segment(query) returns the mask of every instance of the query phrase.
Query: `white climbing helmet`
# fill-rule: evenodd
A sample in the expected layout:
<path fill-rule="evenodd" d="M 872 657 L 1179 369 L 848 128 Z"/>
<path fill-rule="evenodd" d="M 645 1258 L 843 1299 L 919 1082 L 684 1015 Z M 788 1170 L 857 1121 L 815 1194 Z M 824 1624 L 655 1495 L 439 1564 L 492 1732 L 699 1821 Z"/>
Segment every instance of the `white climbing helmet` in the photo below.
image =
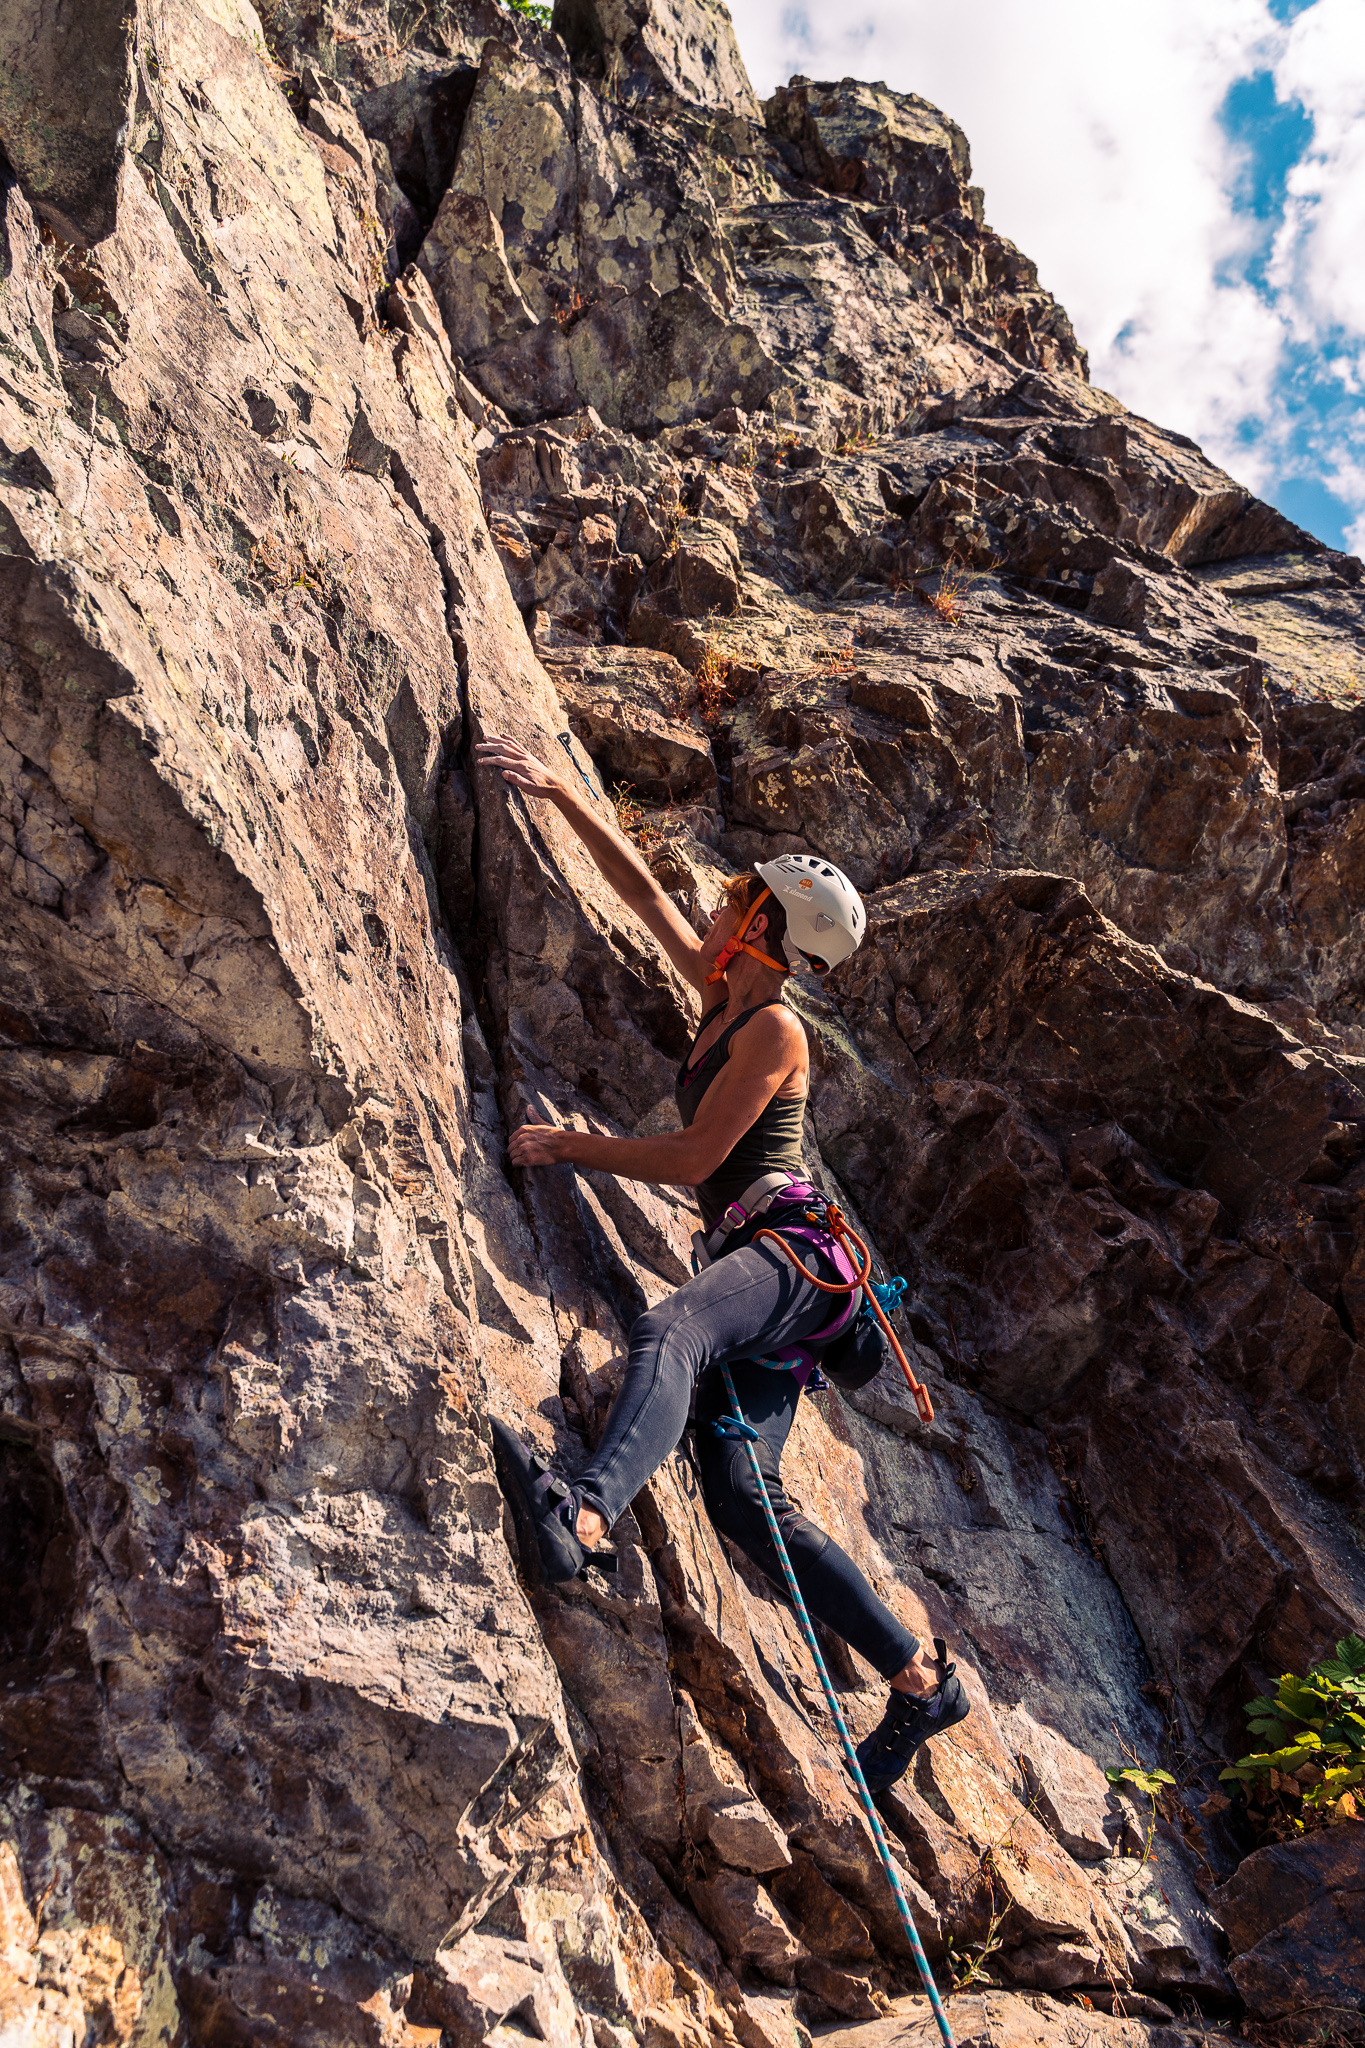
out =
<path fill-rule="evenodd" d="M 865 933 L 866 919 L 862 900 L 845 874 L 831 863 L 815 855 L 789 854 L 757 867 L 756 871 L 783 906 L 788 924 L 783 946 L 792 969 L 805 965 L 821 975 L 853 954 Z"/>

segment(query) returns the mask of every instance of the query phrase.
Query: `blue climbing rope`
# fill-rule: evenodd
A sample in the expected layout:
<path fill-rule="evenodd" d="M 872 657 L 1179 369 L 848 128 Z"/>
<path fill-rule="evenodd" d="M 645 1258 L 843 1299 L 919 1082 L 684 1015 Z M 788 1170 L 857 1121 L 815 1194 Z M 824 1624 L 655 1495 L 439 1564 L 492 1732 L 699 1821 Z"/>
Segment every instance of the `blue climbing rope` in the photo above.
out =
<path fill-rule="evenodd" d="M 889 1851 L 881 1821 L 869 1791 L 810 1620 L 770 1499 L 755 1447 L 758 1434 L 743 1416 L 728 1363 L 721 1365 L 734 1414 L 713 1426 L 722 1434 L 740 1436 L 745 1445 L 769 1529 L 807 1646 L 811 1652 L 850 1772 L 855 1783 L 915 1961 L 926 1990 L 944 2048 L 956 2048 L 941 1999 L 906 1901 L 899 1875 Z"/>

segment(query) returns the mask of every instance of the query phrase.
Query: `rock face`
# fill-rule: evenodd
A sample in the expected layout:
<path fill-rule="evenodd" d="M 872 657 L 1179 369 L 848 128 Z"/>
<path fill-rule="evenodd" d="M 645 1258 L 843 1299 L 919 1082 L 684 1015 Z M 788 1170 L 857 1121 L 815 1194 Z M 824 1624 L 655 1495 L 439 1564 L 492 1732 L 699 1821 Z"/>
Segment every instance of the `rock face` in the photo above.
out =
<path fill-rule="evenodd" d="M 1324 1832 L 1255 1851 L 1213 1898 L 1235 1952 L 1230 1971 L 1251 2013 L 1260 2019 L 1308 2023 L 1315 2012 L 1357 2037 L 1365 2028 L 1365 1824 L 1354 1819 Z"/>
<path fill-rule="evenodd" d="M 616 97 L 636 99 L 661 91 L 696 105 L 716 107 L 758 117 L 759 109 L 738 48 L 728 13 L 719 0 L 662 0 L 662 4 L 646 4 L 646 0 L 557 0 L 552 25 L 566 43 L 577 69 Z"/>
<path fill-rule="evenodd" d="M 36 211 L 70 242 L 84 247 L 108 237 L 116 224 L 119 182 L 126 148 L 139 22 L 136 8 L 129 0 L 60 0 L 38 12 L 19 0 L 8 0 L 0 10 L 0 145 L 22 179 Z"/>
<path fill-rule="evenodd" d="M 1350 1919 L 1349 1829 L 1301 1848 L 1301 1906 L 1200 1809 L 1250 1694 L 1362 1622 L 1365 755 L 1360 564 L 1322 549 L 1181 442 L 1092 388 L 1064 313 L 985 222 L 960 130 L 886 87 L 797 81 L 759 109 L 719 6 L 561 5 L 552 31 L 482 0 L 454 0 L 401 33 L 367 0 L 330 29 L 314 9 L 158 3 L 5 14 L 0 540 L 0 1077 L 5 1162 L 0 1231 L 0 2032 L 26 2042 L 779 2045 L 817 2019 L 886 2030 L 911 1962 L 792 1615 L 706 1522 L 685 1443 L 618 1525 L 621 1571 L 552 1594 L 519 1555 L 489 1455 L 490 1412 L 575 1463 L 603 1426 L 632 1319 L 688 1274 L 687 1194 L 508 1163 L 505 1132 L 531 1108 L 616 1133 L 658 1128 L 695 1004 L 550 810 L 485 779 L 471 743 L 508 730 L 611 803 L 689 913 L 736 867 L 793 848 L 839 860 L 868 896 L 868 943 L 825 987 L 795 993 L 813 1040 L 809 1167 L 913 1286 L 905 1337 L 938 1411 L 926 1430 L 897 1380 L 801 1406 L 786 1464 L 791 1488 L 917 1632 L 949 1635 L 975 1709 L 884 1801 L 910 1907 L 945 1980 L 974 1954 L 1004 1989 L 959 2004 L 959 2034 L 1150 2041 L 1199 1999 L 1295 2023 L 1326 1902 Z M 873 1675 L 833 1640 L 831 1662 L 858 1736 L 881 1714 Z M 1131 1754 L 1180 1778 L 1157 1817 L 1103 1775 Z"/>

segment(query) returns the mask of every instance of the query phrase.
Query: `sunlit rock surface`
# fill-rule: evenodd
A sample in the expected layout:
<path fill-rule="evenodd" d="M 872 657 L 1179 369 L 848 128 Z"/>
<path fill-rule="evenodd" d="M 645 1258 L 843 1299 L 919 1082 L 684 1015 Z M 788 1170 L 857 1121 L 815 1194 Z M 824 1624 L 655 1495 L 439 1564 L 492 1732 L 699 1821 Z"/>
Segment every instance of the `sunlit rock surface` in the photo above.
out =
<path fill-rule="evenodd" d="M 1086 381 L 1084 354 L 1027 260 L 990 230 L 959 129 L 885 86 L 796 80 L 760 109 L 719 6 L 583 0 L 545 28 L 483 0 L 420 14 L 141 0 L 67 36 L 57 16 L 0 7 L 5 172 L 0 347 L 0 1054 L 6 1164 L 0 1215 L 0 2033 L 21 2042 L 782 2045 L 832 2020 L 872 2048 L 921 2025 L 909 1954 L 793 1615 L 706 1522 L 686 1441 L 618 1526 L 621 1573 L 551 1593 L 526 1568 L 492 1471 L 490 1412 L 576 1462 L 603 1425 L 632 1319 L 688 1274 L 686 1193 L 507 1163 L 506 1130 L 530 1109 L 622 1134 L 666 1122 L 696 1003 L 550 811 L 474 767 L 474 739 L 509 730 L 620 812 L 685 910 L 707 907 L 726 873 L 787 849 L 839 860 L 868 897 L 868 943 L 823 989 L 795 994 L 814 1044 L 808 1164 L 912 1288 L 904 1338 L 938 1411 L 925 1429 L 898 1379 L 801 1404 L 789 1485 L 917 1632 L 948 1636 L 975 1709 L 883 1802 L 911 1911 L 944 1982 L 985 1969 L 951 2006 L 960 2039 L 1172 2048 L 1197 2013 L 1290 2012 L 1322 1934 L 1266 1907 L 1233 1827 L 1199 1814 L 1252 1693 L 1362 1622 L 1365 784 L 1361 572 Z M 880 1717 L 880 1683 L 832 1639 L 828 1655 L 857 1735 Z M 1318 1852 L 1284 1882 L 1352 1926 L 1351 1884 Z M 1131 1755 L 1180 1779 L 1157 1819 L 1104 1776 Z"/>

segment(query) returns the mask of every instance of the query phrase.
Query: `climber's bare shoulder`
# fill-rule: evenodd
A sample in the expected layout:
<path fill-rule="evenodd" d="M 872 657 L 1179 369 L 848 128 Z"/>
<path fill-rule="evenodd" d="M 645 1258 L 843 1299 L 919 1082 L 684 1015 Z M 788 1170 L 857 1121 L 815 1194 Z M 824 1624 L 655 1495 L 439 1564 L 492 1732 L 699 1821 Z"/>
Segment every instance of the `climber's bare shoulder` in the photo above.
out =
<path fill-rule="evenodd" d="M 717 1167 L 773 1099 L 798 1100 L 805 1098 L 809 1061 L 802 1026 L 791 1014 L 776 1006 L 759 1013 L 733 1035 L 728 1057 L 703 1096 L 688 1134 L 696 1160 L 695 1180 L 702 1180 Z"/>
<path fill-rule="evenodd" d="M 720 1078 L 730 1071 L 750 1084 L 765 1081 L 769 1084 L 768 1100 L 776 1095 L 789 1100 L 807 1093 L 810 1060 L 807 1036 L 800 1019 L 782 1003 L 776 1002 L 759 1009 L 734 1035 L 730 1043 L 728 1060 Z"/>

